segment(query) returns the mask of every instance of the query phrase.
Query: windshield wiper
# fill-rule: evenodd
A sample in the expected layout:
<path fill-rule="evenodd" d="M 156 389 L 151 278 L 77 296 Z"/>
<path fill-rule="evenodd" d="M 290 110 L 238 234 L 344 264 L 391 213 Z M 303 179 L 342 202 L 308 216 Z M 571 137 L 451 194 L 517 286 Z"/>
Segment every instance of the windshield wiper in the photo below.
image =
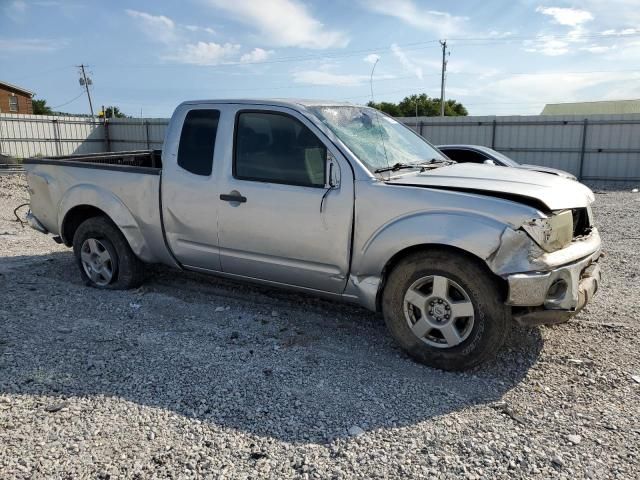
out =
<path fill-rule="evenodd" d="M 428 165 L 431 164 L 438 164 L 442 163 L 449 164 L 458 163 L 454 161 L 455 160 L 440 158 L 441 159 L 436 158 L 432 158 L 432 159 L 424 163 Z"/>
<path fill-rule="evenodd" d="M 421 168 L 423 164 L 413 164 L 397 163 L 393 165 L 394 166 L 379 168 L 375 170 L 374 169 L 374 173 L 381 173 L 391 171 L 397 171 L 402 169 L 417 168 Z"/>

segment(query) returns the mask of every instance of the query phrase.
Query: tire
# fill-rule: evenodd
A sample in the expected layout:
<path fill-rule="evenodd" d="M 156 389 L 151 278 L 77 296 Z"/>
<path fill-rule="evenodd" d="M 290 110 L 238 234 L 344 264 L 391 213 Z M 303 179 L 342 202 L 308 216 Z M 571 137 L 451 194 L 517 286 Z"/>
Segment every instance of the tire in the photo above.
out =
<path fill-rule="evenodd" d="M 144 281 L 144 264 L 136 257 L 122 233 L 110 220 L 104 217 L 92 217 L 80 224 L 75 233 L 73 240 L 73 249 L 81 275 L 86 284 L 96 288 L 120 290 L 138 287 Z"/>
<path fill-rule="evenodd" d="M 503 344 L 511 326 L 511 309 L 505 305 L 501 287 L 496 278 L 474 259 L 447 250 L 427 250 L 410 255 L 398 263 L 388 277 L 382 296 L 382 309 L 386 324 L 393 337 L 412 358 L 429 366 L 445 370 L 457 371 L 472 368 L 493 357 Z M 447 295 L 436 295 L 443 292 Z"/>

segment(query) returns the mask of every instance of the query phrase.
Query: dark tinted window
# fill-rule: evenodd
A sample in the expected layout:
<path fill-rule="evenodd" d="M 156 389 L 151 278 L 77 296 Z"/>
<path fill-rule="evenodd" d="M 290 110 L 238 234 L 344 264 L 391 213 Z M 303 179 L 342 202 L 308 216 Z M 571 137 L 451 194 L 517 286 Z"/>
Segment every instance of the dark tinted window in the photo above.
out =
<path fill-rule="evenodd" d="M 207 176 L 211 174 L 213 161 L 214 148 L 220 113 L 218 110 L 203 110 L 199 109 L 188 112 L 183 125 L 178 152 L 178 158 L 177 162 L 179 166 L 192 173 L 199 175 Z"/>
<path fill-rule="evenodd" d="M 478 152 L 469 150 L 461 149 L 455 149 L 442 149 L 440 150 L 451 159 L 461 163 L 483 163 L 488 157 Z"/>
<path fill-rule="evenodd" d="M 305 126 L 297 120 L 286 115 L 271 113 L 243 112 L 239 114 L 236 129 L 236 136 L 234 173 L 237 178 L 269 182 L 308 186 L 324 186 L 325 180 L 326 148 L 318 138 Z"/>

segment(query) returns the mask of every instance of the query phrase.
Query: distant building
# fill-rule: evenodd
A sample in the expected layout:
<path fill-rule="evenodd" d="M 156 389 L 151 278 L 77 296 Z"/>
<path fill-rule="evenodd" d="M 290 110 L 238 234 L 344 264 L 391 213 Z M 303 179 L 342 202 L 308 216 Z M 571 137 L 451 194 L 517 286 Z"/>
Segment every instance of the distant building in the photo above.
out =
<path fill-rule="evenodd" d="M 598 101 L 588 102 L 564 103 L 550 104 L 546 104 L 540 115 L 579 115 L 602 114 L 627 114 L 640 113 L 640 100 L 636 99 L 632 100 Z"/>
<path fill-rule="evenodd" d="M 1 81 L 0 82 L 0 113 L 9 113 L 32 114 L 33 112 L 32 99 L 34 93 L 23 88 Z"/>

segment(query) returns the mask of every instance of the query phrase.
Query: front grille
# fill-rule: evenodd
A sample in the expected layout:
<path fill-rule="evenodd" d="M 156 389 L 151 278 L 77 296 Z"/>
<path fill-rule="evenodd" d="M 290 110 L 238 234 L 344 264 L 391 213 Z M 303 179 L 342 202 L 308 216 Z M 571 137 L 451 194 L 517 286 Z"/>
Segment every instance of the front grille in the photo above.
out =
<path fill-rule="evenodd" d="M 576 208 L 572 209 L 573 221 L 573 236 L 574 238 L 590 234 L 591 228 L 587 208 Z"/>

